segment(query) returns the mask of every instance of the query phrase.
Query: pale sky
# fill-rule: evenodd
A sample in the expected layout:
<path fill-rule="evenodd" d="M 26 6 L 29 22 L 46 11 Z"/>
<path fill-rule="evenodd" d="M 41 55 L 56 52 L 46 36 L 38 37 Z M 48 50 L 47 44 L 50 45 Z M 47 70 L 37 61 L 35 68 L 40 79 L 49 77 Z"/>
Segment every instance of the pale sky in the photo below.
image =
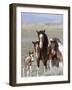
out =
<path fill-rule="evenodd" d="M 50 14 L 46 13 L 33 13 L 21 12 L 21 22 L 24 23 L 36 23 L 34 24 L 39 23 L 44 24 L 51 23 L 55 23 L 62 24 L 63 22 L 63 15 L 61 14 L 52 14 L 48 13 Z"/>

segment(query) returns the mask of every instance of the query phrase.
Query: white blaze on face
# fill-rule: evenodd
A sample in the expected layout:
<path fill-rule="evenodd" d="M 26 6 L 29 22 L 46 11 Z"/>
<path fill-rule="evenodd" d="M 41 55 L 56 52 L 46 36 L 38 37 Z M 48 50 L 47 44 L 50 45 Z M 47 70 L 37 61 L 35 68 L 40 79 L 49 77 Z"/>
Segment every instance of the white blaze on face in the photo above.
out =
<path fill-rule="evenodd" d="M 39 45 L 41 49 L 43 46 L 43 36 L 44 35 L 40 34 L 40 44 Z"/>

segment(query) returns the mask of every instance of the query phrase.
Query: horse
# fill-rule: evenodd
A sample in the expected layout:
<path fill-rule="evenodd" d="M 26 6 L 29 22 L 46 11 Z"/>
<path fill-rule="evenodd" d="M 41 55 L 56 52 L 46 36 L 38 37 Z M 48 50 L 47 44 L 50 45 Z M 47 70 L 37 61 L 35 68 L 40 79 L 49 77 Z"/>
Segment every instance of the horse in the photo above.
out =
<path fill-rule="evenodd" d="M 38 40 L 40 41 L 39 44 L 39 46 L 41 50 L 47 50 L 49 42 L 48 43 L 48 38 L 45 32 L 45 30 L 42 30 L 38 31 L 36 30 L 38 36 Z"/>
<path fill-rule="evenodd" d="M 26 70 L 27 73 L 27 76 L 31 76 L 32 68 L 32 63 L 34 60 L 34 52 L 30 51 L 29 50 L 29 55 L 27 56 L 25 56 L 24 61 L 24 74 Z"/>
<path fill-rule="evenodd" d="M 40 52 L 39 41 L 32 41 L 33 47 L 34 45 L 34 50 L 37 63 L 37 77 L 39 75 L 38 72 L 39 72 L 40 60 Z"/>
<path fill-rule="evenodd" d="M 63 62 L 63 55 L 61 51 L 59 49 L 58 39 L 56 38 L 52 38 L 51 40 L 50 38 L 50 43 L 48 49 L 48 55 L 50 60 L 51 58 L 52 62 L 52 66 L 55 65 L 58 67 L 59 67 L 59 62 Z"/>
<path fill-rule="evenodd" d="M 47 53 L 48 47 L 48 38 L 45 32 L 45 30 L 42 30 L 38 31 L 36 30 L 38 36 L 39 43 L 40 55 L 39 59 L 42 60 L 42 61 L 44 65 L 44 72 L 47 71 L 47 62 L 48 58 L 46 57 L 48 57 Z"/>
<path fill-rule="evenodd" d="M 52 40 L 57 41 L 58 45 L 58 47 L 63 56 L 63 45 L 59 38 L 55 37 L 54 37 L 49 40 L 51 41 Z"/>

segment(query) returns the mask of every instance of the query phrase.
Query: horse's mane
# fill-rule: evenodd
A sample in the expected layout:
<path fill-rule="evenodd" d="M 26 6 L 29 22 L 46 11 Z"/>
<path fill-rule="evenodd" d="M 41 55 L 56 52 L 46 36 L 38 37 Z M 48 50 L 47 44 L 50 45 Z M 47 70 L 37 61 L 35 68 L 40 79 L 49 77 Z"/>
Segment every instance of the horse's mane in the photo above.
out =
<path fill-rule="evenodd" d="M 45 33 L 41 33 L 44 35 L 44 39 L 43 48 L 46 49 L 47 49 L 48 45 L 49 41 L 48 43 L 48 38 L 46 34 Z"/>
<path fill-rule="evenodd" d="M 58 38 L 54 37 L 53 40 L 55 40 L 60 43 L 62 44 L 61 40 Z"/>

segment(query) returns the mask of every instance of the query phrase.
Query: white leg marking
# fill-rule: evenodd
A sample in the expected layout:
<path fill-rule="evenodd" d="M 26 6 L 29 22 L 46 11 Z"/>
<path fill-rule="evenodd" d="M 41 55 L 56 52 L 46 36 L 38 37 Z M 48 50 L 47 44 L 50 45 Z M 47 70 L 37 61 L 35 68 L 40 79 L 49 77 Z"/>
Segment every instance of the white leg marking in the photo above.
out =
<path fill-rule="evenodd" d="M 53 61 L 49 60 L 49 64 L 50 70 L 52 67 L 52 62 Z"/>
<path fill-rule="evenodd" d="M 46 71 L 46 69 L 44 65 L 44 74 Z"/>
<path fill-rule="evenodd" d="M 27 78 L 29 75 L 29 70 L 27 70 Z"/>
<path fill-rule="evenodd" d="M 39 76 L 39 68 L 37 66 L 37 76 Z"/>
<path fill-rule="evenodd" d="M 30 65 L 29 69 L 30 73 L 30 77 L 32 72 L 32 67 Z"/>

